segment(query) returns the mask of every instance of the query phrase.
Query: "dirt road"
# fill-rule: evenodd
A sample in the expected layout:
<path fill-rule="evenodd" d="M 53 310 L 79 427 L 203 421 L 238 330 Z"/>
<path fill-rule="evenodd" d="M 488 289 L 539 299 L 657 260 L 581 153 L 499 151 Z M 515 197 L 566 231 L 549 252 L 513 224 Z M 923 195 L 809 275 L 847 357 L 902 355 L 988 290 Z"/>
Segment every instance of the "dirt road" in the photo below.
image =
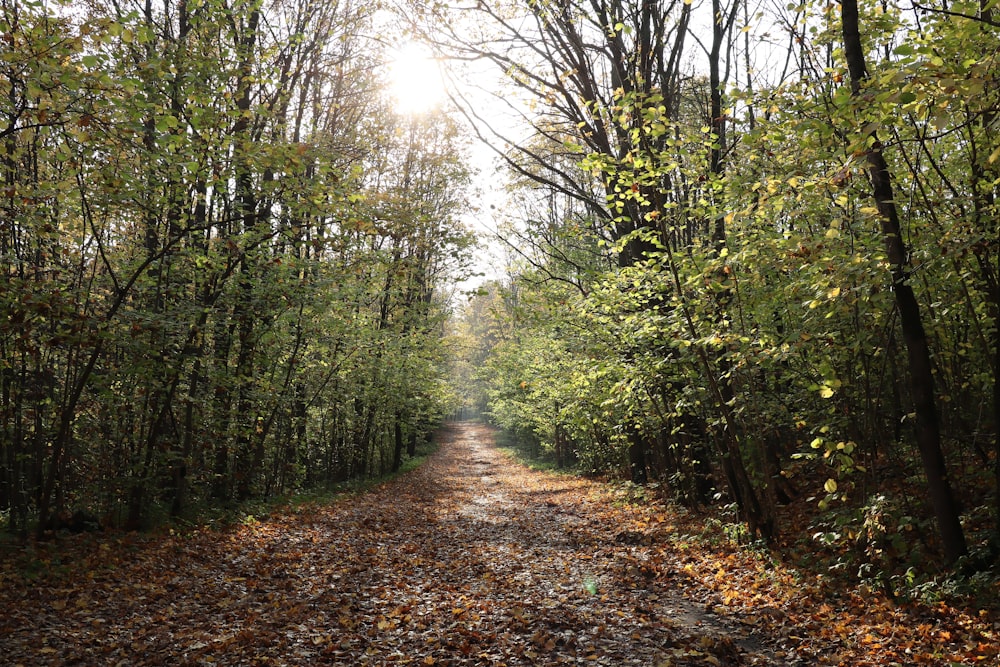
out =
<path fill-rule="evenodd" d="M 205 531 L 134 542 L 127 538 L 96 543 L 86 552 L 35 582 L 4 580 L 0 602 L 7 608 L 0 622 L 0 662 L 5 664 L 154 665 L 717 665 L 784 664 L 705 610 L 684 576 L 650 557 L 651 532 L 623 529 L 630 508 L 611 504 L 594 483 L 568 476 L 531 472 L 515 464 L 492 446 L 492 431 L 476 423 L 457 423 L 442 432 L 440 449 L 422 468 L 373 490 L 321 508 L 283 514 L 225 533 Z"/>

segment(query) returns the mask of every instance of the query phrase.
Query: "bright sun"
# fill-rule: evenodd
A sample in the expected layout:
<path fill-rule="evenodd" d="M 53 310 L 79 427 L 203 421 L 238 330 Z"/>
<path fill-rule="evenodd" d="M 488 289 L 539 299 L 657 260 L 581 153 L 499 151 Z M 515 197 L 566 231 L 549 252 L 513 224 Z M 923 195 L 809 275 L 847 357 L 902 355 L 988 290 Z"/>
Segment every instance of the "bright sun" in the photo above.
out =
<path fill-rule="evenodd" d="M 445 97 L 442 75 L 439 64 L 432 56 L 428 49 L 419 43 L 409 42 L 396 49 L 390 60 L 390 92 L 397 105 L 397 109 L 403 113 L 420 113 L 428 111 L 441 103 Z"/>

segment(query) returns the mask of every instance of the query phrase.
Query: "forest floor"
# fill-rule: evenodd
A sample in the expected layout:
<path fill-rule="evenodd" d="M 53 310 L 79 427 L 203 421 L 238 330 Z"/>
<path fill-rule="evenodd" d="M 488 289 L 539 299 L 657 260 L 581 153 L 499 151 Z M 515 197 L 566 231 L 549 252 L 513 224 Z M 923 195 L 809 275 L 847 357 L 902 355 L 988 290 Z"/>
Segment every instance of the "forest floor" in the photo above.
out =
<path fill-rule="evenodd" d="M 874 596 L 829 593 L 822 584 L 761 552 L 737 548 L 726 540 L 692 539 L 690 522 L 658 502 L 630 503 L 621 490 L 577 477 L 527 470 L 492 445 L 492 430 L 475 423 L 458 423 L 441 433 L 439 450 L 420 468 L 371 490 L 324 505 L 294 507 L 228 530 L 208 529 L 151 535 L 115 534 L 62 537 L 61 543 L 20 548 L 0 562 L 0 663 L 7 665 L 644 665 L 655 666 L 998 664 L 1000 621 L 991 612 L 937 605 L 898 605 Z"/>

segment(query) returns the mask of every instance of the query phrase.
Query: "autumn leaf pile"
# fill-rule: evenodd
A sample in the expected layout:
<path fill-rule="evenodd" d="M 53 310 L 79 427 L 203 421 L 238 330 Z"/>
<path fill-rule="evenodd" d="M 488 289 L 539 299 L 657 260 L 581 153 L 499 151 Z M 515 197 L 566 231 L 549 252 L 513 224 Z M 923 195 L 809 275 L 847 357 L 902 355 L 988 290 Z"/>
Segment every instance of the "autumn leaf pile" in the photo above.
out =
<path fill-rule="evenodd" d="M 872 598 L 832 598 L 821 586 L 756 553 L 716 547 L 685 537 L 690 526 L 663 504 L 629 504 L 606 486 L 573 477 L 527 471 L 492 447 L 488 428 L 465 422 L 443 432 L 439 451 L 418 470 L 367 493 L 344 498 L 328 506 L 291 509 L 227 532 L 208 530 L 143 537 L 124 535 L 64 539 L 62 543 L 8 551 L 0 571 L 0 663 L 14 665 L 605 665 L 699 666 L 782 665 L 997 664 L 997 626 L 989 613 L 945 607 L 902 607 Z"/>

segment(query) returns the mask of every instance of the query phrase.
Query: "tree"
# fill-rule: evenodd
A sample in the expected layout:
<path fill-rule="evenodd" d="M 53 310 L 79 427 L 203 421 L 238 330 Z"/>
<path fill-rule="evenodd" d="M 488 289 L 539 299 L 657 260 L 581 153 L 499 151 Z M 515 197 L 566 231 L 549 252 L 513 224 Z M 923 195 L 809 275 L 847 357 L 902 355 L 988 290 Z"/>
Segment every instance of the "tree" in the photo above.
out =
<path fill-rule="evenodd" d="M 883 153 L 885 148 L 878 137 L 877 130 L 873 129 L 863 135 L 864 153 L 881 224 L 886 253 L 891 268 L 892 286 L 904 340 L 907 349 L 916 421 L 916 434 L 918 447 L 927 479 L 930 498 L 938 523 L 946 556 L 952 563 L 965 554 L 967 549 L 958 510 L 950 484 L 941 445 L 930 351 L 918 303 L 911 284 L 911 272 L 894 196 L 890 170 Z M 851 89 L 854 97 L 859 97 L 868 73 L 860 31 L 860 20 L 857 0 L 841 0 L 841 13 L 845 58 L 851 78 Z"/>

